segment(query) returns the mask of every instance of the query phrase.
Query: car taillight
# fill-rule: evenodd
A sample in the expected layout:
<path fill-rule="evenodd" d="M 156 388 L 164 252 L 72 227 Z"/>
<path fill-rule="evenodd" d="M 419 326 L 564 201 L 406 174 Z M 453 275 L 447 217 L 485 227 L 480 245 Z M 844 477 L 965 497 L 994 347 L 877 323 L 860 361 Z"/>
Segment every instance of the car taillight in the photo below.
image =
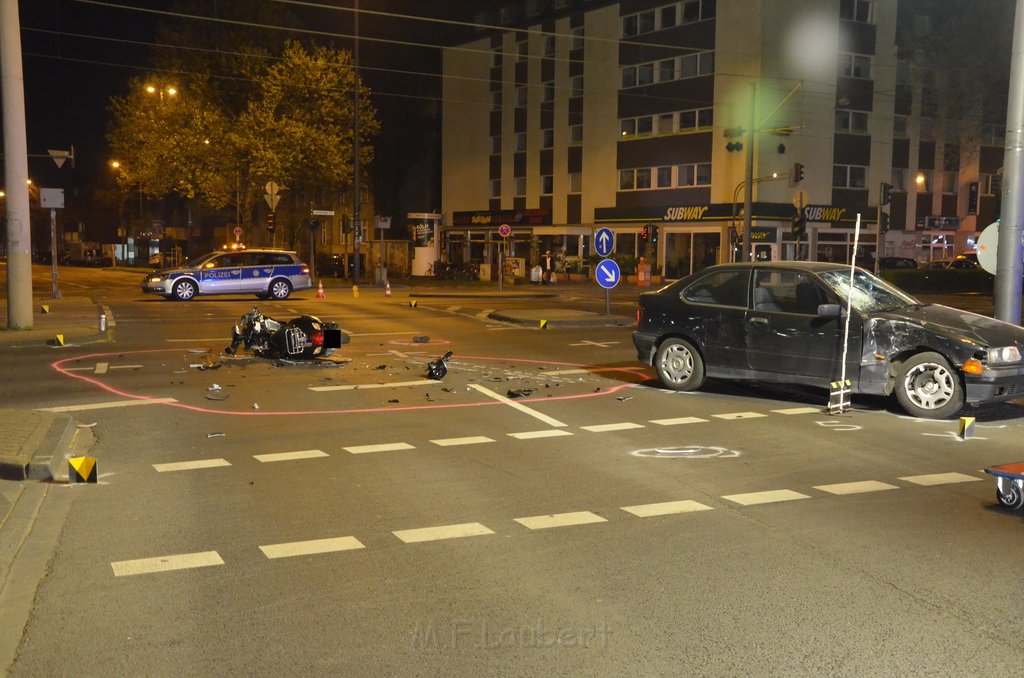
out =
<path fill-rule="evenodd" d="M 308 266 L 309 265 L 303 265 L 303 266 L 300 273 L 309 275 L 310 270 Z"/>
<path fill-rule="evenodd" d="M 312 346 L 317 347 L 323 346 L 324 342 L 324 335 L 322 331 L 315 331 L 310 334 L 310 339 Z"/>
<path fill-rule="evenodd" d="M 639 326 L 641 323 L 642 319 L 643 311 L 642 307 L 638 306 L 636 312 L 636 324 Z"/>

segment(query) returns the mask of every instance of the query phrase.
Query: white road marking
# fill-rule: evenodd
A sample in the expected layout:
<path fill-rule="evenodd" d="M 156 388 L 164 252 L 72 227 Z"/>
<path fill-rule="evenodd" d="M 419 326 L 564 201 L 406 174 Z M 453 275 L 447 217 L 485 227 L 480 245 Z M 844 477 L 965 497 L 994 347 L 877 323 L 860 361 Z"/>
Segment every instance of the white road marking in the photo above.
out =
<path fill-rule="evenodd" d="M 539 374 L 546 376 L 567 376 L 583 374 L 594 374 L 606 372 L 620 372 L 624 370 L 631 371 L 638 368 L 606 367 L 595 367 L 591 368 L 565 369 L 542 371 Z"/>
<path fill-rule="evenodd" d="M 484 309 L 477 313 L 476 313 L 474 317 L 484 319 L 488 318 L 489 316 L 496 309 Z"/>
<path fill-rule="evenodd" d="M 608 522 L 605 518 L 588 511 L 575 512 L 519 518 L 513 520 L 532 530 Z"/>
<path fill-rule="evenodd" d="M 679 418 L 674 418 L 650 420 L 650 423 L 666 426 L 708 422 L 710 420 L 697 417 L 677 417 Z"/>
<path fill-rule="evenodd" d="M 468 437 L 437 439 L 429 441 L 440 446 L 453 446 L 488 443 L 492 443 L 496 440 L 485 436 L 470 436 Z"/>
<path fill-rule="evenodd" d="M 591 346 L 603 348 L 607 348 L 612 345 L 621 343 L 618 341 L 607 341 L 601 342 L 589 340 L 584 340 L 581 342 L 568 344 L 572 347 Z"/>
<path fill-rule="evenodd" d="M 327 386 L 308 387 L 309 390 L 317 392 L 375 389 L 386 388 L 395 388 L 411 386 L 434 385 L 439 382 L 436 380 L 423 379 L 425 380 L 417 380 L 387 383 L 361 384 L 354 384 Z"/>
<path fill-rule="evenodd" d="M 693 500 L 676 501 L 621 507 L 622 510 L 641 518 L 648 517 L 712 510 L 712 507 Z"/>
<path fill-rule="evenodd" d="M 479 384 L 472 384 L 471 382 L 468 386 L 499 402 L 506 404 L 524 413 L 534 417 L 552 426 L 561 427 L 568 426 L 565 423 L 530 408 L 514 400 L 501 395 Z"/>
<path fill-rule="evenodd" d="M 901 477 L 899 479 L 918 485 L 927 486 L 958 483 L 983 480 L 980 478 L 971 476 L 964 474 L 953 472 L 948 473 L 930 474 Z"/>
<path fill-rule="evenodd" d="M 115 577 L 128 576 L 220 565 L 225 563 L 216 551 L 207 551 L 187 554 L 180 554 L 133 560 L 112 562 L 111 564 Z"/>
<path fill-rule="evenodd" d="M 821 407 L 798 407 L 794 408 L 789 408 L 772 410 L 773 413 L 788 415 L 811 414 L 819 414 L 823 412 L 825 408 Z"/>
<path fill-rule="evenodd" d="M 380 444 L 344 447 L 343 449 L 353 454 L 359 454 L 381 452 L 391 451 L 410 450 L 415 449 L 415 446 L 405 443 L 390 443 L 386 444 Z"/>
<path fill-rule="evenodd" d="M 258 546 L 268 559 L 273 559 L 326 553 L 361 549 L 366 548 L 359 540 L 351 536 L 285 543 Z"/>
<path fill-rule="evenodd" d="M 553 430 L 547 430 L 531 431 L 515 433 L 508 433 L 509 436 L 517 439 L 524 440 L 573 435 L 573 433 L 568 431 L 555 429 Z"/>
<path fill-rule="evenodd" d="M 54 412 L 58 413 L 65 412 L 82 411 L 113 408 L 172 403 L 177 402 L 175 398 L 154 398 L 144 400 L 134 399 L 68 406 L 64 406 L 45 408 L 38 408 L 37 411 Z"/>
<path fill-rule="evenodd" d="M 442 526 L 395 531 L 392 532 L 396 537 L 405 543 L 414 543 L 495 534 L 492 530 L 478 522 Z"/>
<path fill-rule="evenodd" d="M 712 416 L 716 418 L 727 420 L 736 420 L 745 419 L 766 417 L 766 414 L 754 412 L 738 412 L 734 413 L 718 414 Z"/>
<path fill-rule="evenodd" d="M 209 342 L 222 342 L 226 339 L 222 336 L 215 338 L 191 338 L 181 339 L 165 338 L 165 341 L 171 343 L 186 343 Z"/>
<path fill-rule="evenodd" d="M 170 463 L 153 464 L 154 469 L 158 472 L 171 472 L 219 467 L 231 466 L 230 462 L 221 458 L 209 459 Z"/>
<path fill-rule="evenodd" d="M 787 489 L 777 490 L 739 494 L 722 496 L 723 499 L 745 506 L 805 499 L 811 498 L 809 496 Z"/>
<path fill-rule="evenodd" d="M 141 369 L 143 365 L 109 365 L 109 363 L 97 363 L 97 365 L 93 367 L 73 367 L 63 368 L 67 371 L 92 371 L 97 374 L 105 373 L 109 370 L 120 369 Z"/>
<path fill-rule="evenodd" d="M 844 495 L 898 489 L 900 487 L 878 481 L 870 480 L 866 481 L 852 482 L 836 484 L 813 486 L 818 490 L 837 495 Z"/>
<path fill-rule="evenodd" d="M 256 460 L 266 463 L 271 462 L 287 461 L 323 457 L 329 456 L 328 454 L 318 449 L 281 453 L 277 453 L 253 455 Z"/>
<path fill-rule="evenodd" d="M 584 430 L 597 433 L 617 431 L 644 428 L 644 425 L 631 422 L 622 422 L 620 423 L 616 423 L 597 425 L 585 426 L 579 427 Z"/>

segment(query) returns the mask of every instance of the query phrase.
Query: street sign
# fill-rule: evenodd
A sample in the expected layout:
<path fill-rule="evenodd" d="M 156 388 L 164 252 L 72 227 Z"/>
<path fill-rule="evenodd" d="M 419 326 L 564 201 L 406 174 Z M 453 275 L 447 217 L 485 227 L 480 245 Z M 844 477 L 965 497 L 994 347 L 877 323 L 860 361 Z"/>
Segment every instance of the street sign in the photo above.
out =
<path fill-rule="evenodd" d="M 810 204 L 808 193 L 803 189 L 798 189 L 793 193 L 792 200 L 792 205 L 799 210 Z"/>
<path fill-rule="evenodd" d="M 280 200 L 281 196 L 275 193 L 274 194 L 268 193 L 264 195 L 264 196 L 267 203 L 271 210 L 276 210 L 276 207 Z"/>
<path fill-rule="evenodd" d="M 238 226 L 236 226 L 233 230 L 233 232 L 236 238 L 236 240 L 240 238 L 243 232 L 243 231 L 242 227 Z"/>
<path fill-rule="evenodd" d="M 265 187 L 266 193 L 272 196 L 277 194 L 280 187 L 273 181 L 268 181 Z"/>
<path fill-rule="evenodd" d="M 621 277 L 619 266 L 614 260 L 605 259 L 597 264 L 595 275 L 597 281 L 600 286 L 606 289 L 614 288 L 619 282 Z"/>
<path fill-rule="evenodd" d="M 979 265 L 985 270 L 993 275 L 997 275 L 997 253 L 999 222 L 995 222 L 985 227 L 977 240 L 977 256 Z"/>
<path fill-rule="evenodd" d="M 613 250 L 615 241 L 613 232 L 608 227 L 602 227 L 596 231 L 594 238 L 594 247 L 597 254 L 602 257 L 607 257 Z"/>
<path fill-rule="evenodd" d="M 41 208 L 60 209 L 64 208 L 64 189 L 44 188 L 40 188 L 40 204 Z"/>
<path fill-rule="evenodd" d="M 334 216 L 335 212 L 332 210 L 319 210 L 313 209 L 315 210 L 311 210 L 311 216 Z"/>
<path fill-rule="evenodd" d="M 511 227 L 507 224 L 500 224 L 498 231 L 499 235 L 503 238 L 507 238 L 511 233 Z"/>

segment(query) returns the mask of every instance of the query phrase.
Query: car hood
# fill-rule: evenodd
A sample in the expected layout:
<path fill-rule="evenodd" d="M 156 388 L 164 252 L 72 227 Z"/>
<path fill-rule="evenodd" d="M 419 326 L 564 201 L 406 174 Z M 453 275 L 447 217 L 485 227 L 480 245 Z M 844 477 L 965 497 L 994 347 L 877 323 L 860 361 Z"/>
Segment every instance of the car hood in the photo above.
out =
<path fill-rule="evenodd" d="M 980 348 L 988 347 L 1017 346 L 1024 349 L 1024 328 L 1016 325 L 978 314 L 937 304 L 921 304 L 905 307 L 897 310 L 874 313 L 869 316 L 872 325 L 879 329 L 883 326 L 887 326 L 895 330 L 912 328 L 935 335 L 941 335 L 948 339 Z"/>

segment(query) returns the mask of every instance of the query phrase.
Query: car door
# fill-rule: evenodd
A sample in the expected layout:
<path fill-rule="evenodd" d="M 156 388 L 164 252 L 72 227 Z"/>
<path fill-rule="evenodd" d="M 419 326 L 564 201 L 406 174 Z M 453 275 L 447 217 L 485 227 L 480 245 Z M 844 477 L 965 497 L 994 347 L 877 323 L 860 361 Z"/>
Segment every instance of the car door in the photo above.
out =
<path fill-rule="evenodd" d="M 257 293 L 267 291 L 270 275 L 273 271 L 273 266 L 264 265 L 265 254 L 258 252 L 243 252 L 241 256 L 241 269 L 239 291 L 243 293 Z"/>
<path fill-rule="evenodd" d="M 225 253 L 206 262 L 203 266 L 200 276 L 200 292 L 206 294 L 214 294 L 237 293 L 239 289 L 241 272 L 241 261 L 239 253 Z"/>
<path fill-rule="evenodd" d="M 841 359 L 844 349 L 845 317 L 823 317 L 818 314 L 819 305 L 839 302 L 811 273 L 797 269 L 756 268 L 752 280 L 752 309 L 748 312 L 747 329 L 747 356 L 750 367 L 758 377 L 767 380 L 827 387 L 829 382 L 841 378 Z M 855 314 L 850 321 L 850 339 L 847 345 L 847 378 L 856 378 L 852 368 L 859 364 L 861 328 L 860 318 Z"/>
<path fill-rule="evenodd" d="M 704 357 L 707 376 L 740 378 L 745 377 L 748 367 L 744 351 L 745 319 L 749 289 L 750 269 L 746 267 L 731 267 L 723 269 L 708 271 L 682 290 L 680 296 L 683 304 L 674 323 L 679 329 L 696 340 Z"/>

